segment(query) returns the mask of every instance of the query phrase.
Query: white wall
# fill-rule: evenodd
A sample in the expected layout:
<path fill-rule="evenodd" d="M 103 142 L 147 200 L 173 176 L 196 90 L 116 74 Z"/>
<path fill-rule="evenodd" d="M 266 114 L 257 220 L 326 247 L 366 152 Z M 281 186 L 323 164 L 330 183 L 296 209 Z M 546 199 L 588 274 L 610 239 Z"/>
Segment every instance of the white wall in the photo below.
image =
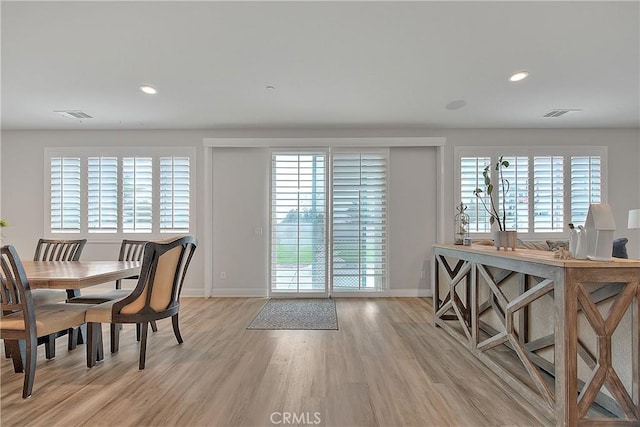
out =
<path fill-rule="evenodd" d="M 31 258 L 37 239 L 43 234 L 44 214 L 44 147 L 145 146 L 167 146 L 184 145 L 197 147 L 197 205 L 195 234 L 200 241 L 184 291 L 184 295 L 203 295 L 205 290 L 203 246 L 204 214 L 204 196 L 203 137 L 255 137 L 304 136 L 308 137 L 393 136 L 444 136 L 447 140 L 444 156 L 444 241 L 451 241 L 456 196 L 453 192 L 453 150 L 455 146 L 512 145 L 592 145 L 608 147 L 609 175 L 609 201 L 614 209 L 617 228 L 616 235 L 630 238 L 628 248 L 631 257 L 640 258 L 640 231 L 626 230 L 627 210 L 640 207 L 640 145 L 638 129 L 524 130 L 519 129 L 407 130 L 390 129 L 371 132 L 351 130 L 301 130 L 165 131 L 2 131 L 0 190 L 2 200 L 2 215 L 11 225 L 4 230 L 5 242 L 13 244 L 27 258 Z M 214 267 L 213 287 L 222 294 L 244 289 L 240 294 L 266 288 L 267 236 L 268 210 L 261 192 L 268 183 L 268 175 L 260 166 L 264 152 L 221 149 L 213 159 L 214 176 L 213 203 L 215 207 L 213 241 Z M 420 273 L 430 259 L 430 247 L 435 240 L 436 220 L 435 191 L 436 157 L 434 148 L 393 148 L 391 154 L 390 229 L 390 293 L 411 295 L 430 288 L 420 278 Z M 88 259 L 113 259 L 117 254 L 118 244 L 99 244 L 90 242 L 82 255 Z M 228 254 L 228 248 L 241 243 L 249 249 L 248 256 L 263 262 L 250 263 Z M 239 204 L 236 185 L 249 195 L 243 200 L 251 205 Z M 236 216 L 242 219 L 244 229 L 240 230 L 231 225 Z M 219 178 L 234 171 L 242 177 L 235 179 Z M 262 224 L 263 236 L 256 236 L 253 228 Z M 226 281 L 219 280 L 220 270 L 228 272 Z M 240 212 L 230 208 L 234 206 L 246 206 Z"/>
<path fill-rule="evenodd" d="M 389 203 L 389 245 L 389 265 L 390 275 L 388 296 L 420 296 L 431 295 L 430 276 L 431 246 L 436 243 L 436 214 L 437 210 L 436 195 L 436 173 L 437 151 L 436 147 L 407 147 L 405 148 L 392 148 L 390 154 Z"/>
<path fill-rule="evenodd" d="M 44 147 L 66 147 L 159 146 L 196 146 L 196 171 L 197 175 L 196 200 L 203 200 L 202 132 L 182 131 L 22 131 L 4 132 L 2 134 L 2 166 L 0 183 L 3 201 L 3 217 L 8 221 L 10 226 L 5 228 L 3 243 L 14 245 L 22 258 L 31 260 L 38 239 L 44 235 Z M 202 248 L 197 248 L 183 288 L 183 295 L 203 295 L 203 252 Z M 90 236 L 81 258 L 89 260 L 117 259 L 120 242 L 108 243 L 93 243 Z M 190 233 L 202 241 L 202 216 L 196 211 L 196 229 Z"/>
<path fill-rule="evenodd" d="M 213 296 L 268 296 L 269 276 L 269 206 L 270 150 L 266 148 L 214 148 L 212 161 L 213 167 Z M 388 217 L 389 225 L 389 291 L 383 295 L 400 296 L 421 296 L 430 295 L 431 289 L 427 282 L 431 247 L 435 242 L 435 203 L 436 185 L 435 181 L 436 147 L 409 147 L 390 149 Z M 262 229 L 262 236 L 256 229 Z M 420 278 L 424 269 L 424 278 Z"/>
<path fill-rule="evenodd" d="M 627 230 L 628 210 L 640 207 L 640 167 L 638 160 L 640 153 L 640 134 L 638 129 L 556 129 L 470 129 L 468 130 L 450 130 L 442 133 L 447 139 L 445 158 L 447 177 L 453 177 L 454 163 L 454 146 L 606 146 L 608 150 L 608 201 L 614 212 L 616 227 L 615 237 L 627 237 L 629 241 L 627 248 L 631 258 L 640 258 L 640 230 Z M 445 218 L 453 218 L 455 205 L 458 201 L 454 192 L 454 183 L 451 179 L 446 181 L 445 202 L 446 213 Z M 453 221 L 448 221 L 444 224 L 446 228 L 445 238 L 452 235 Z"/>
<path fill-rule="evenodd" d="M 269 150 L 265 148 L 214 148 L 213 153 L 213 280 L 212 296 L 268 296 L 269 212 L 269 177 L 270 159 Z M 224 272 L 226 278 L 221 277 Z"/>

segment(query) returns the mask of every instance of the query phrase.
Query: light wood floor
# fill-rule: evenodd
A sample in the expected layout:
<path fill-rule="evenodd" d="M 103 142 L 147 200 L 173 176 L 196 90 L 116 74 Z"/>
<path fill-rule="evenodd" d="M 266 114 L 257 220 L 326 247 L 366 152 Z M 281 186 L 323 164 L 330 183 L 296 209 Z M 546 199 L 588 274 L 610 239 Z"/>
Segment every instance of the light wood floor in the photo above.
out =
<path fill-rule="evenodd" d="M 432 325 L 431 299 L 409 298 L 337 299 L 339 331 L 249 331 L 245 328 L 267 300 L 256 298 L 229 298 L 217 299 L 183 298 L 181 310 L 181 328 L 185 343 L 177 346 L 169 320 L 159 322 L 159 331 L 149 337 L 146 370 L 137 371 L 137 346 L 133 326 L 126 326 L 121 336 L 120 352 L 112 356 L 108 351 L 108 327 L 104 327 L 106 359 L 90 370 L 86 368 L 84 346 L 67 353 L 65 337 L 57 339 L 57 358 L 47 362 L 40 347 L 33 396 L 27 400 L 21 398 L 22 374 L 14 374 L 9 360 L 1 359 L 1 403 L 0 422 L 3 427 L 32 425 L 41 426 L 254 426 L 285 425 L 281 413 L 291 413 L 310 424 L 333 426 L 535 426 L 552 424 L 478 362 L 461 346 Z"/>

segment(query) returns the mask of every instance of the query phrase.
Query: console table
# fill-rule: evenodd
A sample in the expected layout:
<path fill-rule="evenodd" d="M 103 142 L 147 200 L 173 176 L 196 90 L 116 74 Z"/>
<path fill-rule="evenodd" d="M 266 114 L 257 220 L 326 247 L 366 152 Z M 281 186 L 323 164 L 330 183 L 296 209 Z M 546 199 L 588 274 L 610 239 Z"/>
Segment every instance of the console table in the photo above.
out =
<path fill-rule="evenodd" d="M 607 262 L 584 260 L 563 260 L 554 258 L 553 252 L 529 250 L 499 251 L 491 246 L 435 245 L 432 267 L 432 285 L 434 305 L 434 323 L 459 341 L 489 368 L 560 426 L 617 424 L 640 426 L 640 260 L 615 259 Z"/>

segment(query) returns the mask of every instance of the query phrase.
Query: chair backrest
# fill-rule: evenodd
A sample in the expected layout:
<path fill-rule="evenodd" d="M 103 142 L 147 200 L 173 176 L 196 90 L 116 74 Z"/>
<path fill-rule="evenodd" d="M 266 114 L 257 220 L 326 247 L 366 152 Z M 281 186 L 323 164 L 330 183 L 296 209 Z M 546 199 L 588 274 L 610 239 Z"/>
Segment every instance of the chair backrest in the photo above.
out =
<path fill-rule="evenodd" d="M 144 246 L 149 241 L 143 240 L 133 240 L 123 239 L 121 244 L 118 261 L 141 261 L 144 253 Z"/>
<path fill-rule="evenodd" d="M 34 256 L 34 261 L 79 261 L 83 249 L 88 239 L 71 240 L 39 239 Z"/>
<path fill-rule="evenodd" d="M 176 312 L 179 305 L 179 298 L 186 273 L 197 244 L 197 240 L 192 235 L 161 242 L 147 242 L 144 248 L 141 271 L 136 288 L 126 297 L 113 305 L 113 315 L 115 320 L 118 314 L 127 315 L 142 313 L 149 313 Z"/>
<path fill-rule="evenodd" d="M 14 313 L 22 312 L 24 316 L 24 320 L 25 330 L 30 331 L 35 335 L 35 312 L 33 306 L 33 301 L 29 285 L 23 265 L 14 247 L 9 244 L 0 248 L 0 281 L 2 289 L 1 296 L 1 304 L 2 316 Z"/>

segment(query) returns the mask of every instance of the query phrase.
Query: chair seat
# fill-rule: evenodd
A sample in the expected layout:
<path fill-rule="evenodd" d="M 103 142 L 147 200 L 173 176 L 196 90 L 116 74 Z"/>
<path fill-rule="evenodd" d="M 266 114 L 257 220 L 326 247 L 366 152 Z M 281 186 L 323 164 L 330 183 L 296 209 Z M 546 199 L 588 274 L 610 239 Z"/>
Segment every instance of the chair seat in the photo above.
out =
<path fill-rule="evenodd" d="M 96 323 L 111 323 L 112 319 L 112 308 L 115 303 L 119 301 L 119 299 L 117 299 L 95 305 L 91 305 L 87 310 L 85 319 L 87 323 L 91 322 Z"/>
<path fill-rule="evenodd" d="M 130 294 L 132 290 L 118 289 L 97 293 L 90 293 L 85 295 L 81 295 L 73 298 L 69 301 L 70 303 L 93 304 L 99 304 L 111 301 L 120 299 Z"/>
<path fill-rule="evenodd" d="M 47 304 L 54 304 L 60 302 L 64 302 L 67 298 L 67 294 L 65 290 L 45 289 L 32 289 L 31 293 L 34 306 L 37 306 Z"/>
<path fill-rule="evenodd" d="M 85 321 L 86 310 L 94 306 L 85 304 L 75 304 L 58 303 L 54 304 L 46 304 L 35 307 L 36 333 L 38 337 L 45 336 L 70 327 L 76 327 L 82 325 Z M 0 318 L 0 327 L 2 331 L 25 331 L 24 317 L 23 313 L 15 313 Z"/>

